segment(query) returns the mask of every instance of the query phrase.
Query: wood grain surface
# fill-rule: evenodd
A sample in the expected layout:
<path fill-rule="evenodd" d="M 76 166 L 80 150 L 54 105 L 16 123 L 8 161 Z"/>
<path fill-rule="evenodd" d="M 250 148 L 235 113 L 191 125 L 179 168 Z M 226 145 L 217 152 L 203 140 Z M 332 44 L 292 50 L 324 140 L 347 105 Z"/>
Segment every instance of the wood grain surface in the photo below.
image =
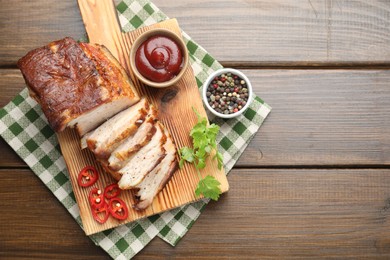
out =
<path fill-rule="evenodd" d="M 231 189 L 217 203 L 210 203 L 188 233 L 175 248 L 156 238 L 137 255 L 137 259 L 390 259 L 390 120 L 390 2 L 381 0 L 364 1 L 308 0 L 229 0 L 191 1 L 153 0 L 155 4 L 171 18 L 177 18 L 183 30 L 225 65 L 243 69 L 253 83 L 256 93 L 272 106 L 273 110 L 228 177 Z M 0 141 L 0 259 L 110 259 L 101 248 L 96 247 L 53 195 L 4 142 Z M 35 1 L 0 1 L 0 106 L 6 105 L 25 86 L 15 62 L 29 50 L 65 36 L 80 37 L 86 32 L 76 1 L 39 0 Z"/>
<path fill-rule="evenodd" d="M 172 247 L 159 239 L 155 239 L 137 255 L 139 259 L 164 259 L 168 258 L 191 259 L 232 259 L 295 258 L 317 259 L 321 257 L 356 258 L 363 257 L 367 258 L 386 259 L 390 258 L 390 169 L 310 169 L 306 170 L 294 169 L 236 169 L 229 175 L 229 181 L 234 184 L 229 192 L 222 196 L 220 201 L 211 203 L 188 233 L 176 247 Z M 0 197 L 9 199 L 1 201 L 2 211 L 7 214 L 0 214 L 0 223 L 9 223 L 0 227 L 1 236 L 0 245 L 0 258 L 9 259 L 110 259 L 107 255 L 87 238 L 72 218 L 34 174 L 27 170 L 14 170 L 13 174 L 1 169 L 2 185 L 6 185 L 10 188 L 0 190 Z M 20 214 L 21 207 L 14 204 L 23 204 L 25 214 Z M 25 193 L 25 187 L 29 187 L 30 193 Z M 21 182 L 18 186 L 12 185 L 16 182 Z M 52 226 L 55 222 L 55 231 Z M 9 221 L 9 215 L 13 220 Z"/>
<path fill-rule="evenodd" d="M 390 139 L 389 135 L 390 123 L 390 108 L 389 104 L 390 92 L 390 70 L 252 70 L 241 70 L 250 78 L 255 93 L 272 105 L 273 109 L 267 121 L 243 154 L 236 166 L 240 167 L 310 165 L 332 166 L 337 165 L 345 166 L 383 165 L 390 165 Z M 0 84 L 0 96 L 6 96 L 5 104 L 17 93 L 24 88 L 24 82 L 18 70 L 0 70 L 0 77 L 4 79 Z M 9 166 L 25 164 L 16 158 L 0 158 L 0 164 Z M 1 145 L 0 152 L 6 154 L 10 148 Z"/>
<path fill-rule="evenodd" d="M 176 17 L 183 29 L 220 61 L 241 66 L 272 65 L 294 66 L 298 65 L 357 64 L 387 64 L 390 60 L 390 10 L 388 1 L 372 0 L 341 1 L 329 0 L 276 0 L 253 1 L 241 0 L 205 0 L 195 1 L 155 0 L 155 4 L 170 17 Z M 11 66 L 15 64 L 15 59 L 21 57 L 29 50 L 45 44 L 50 41 L 61 38 L 66 35 L 77 38 L 82 36 L 85 32 L 76 1 L 60 1 L 50 0 L 28 1 L 19 0 L 9 1 L 2 0 L 0 11 L 1 22 L 0 31 L 0 66 Z M 224 41 L 223 48 L 215 42 Z"/>
<path fill-rule="evenodd" d="M 232 61 L 236 64 L 289 65 L 324 64 L 348 64 L 357 62 L 378 64 L 387 63 L 390 59 L 390 10 L 388 1 L 368 1 L 362 0 L 354 1 L 314 0 L 253 1 L 239 0 L 217 1 L 204 0 L 198 1 L 184 0 L 179 3 L 174 0 L 157 0 L 153 2 L 162 9 L 169 17 L 176 17 L 183 28 L 188 33 L 219 60 L 226 61 Z M 224 48 L 215 43 L 215 39 L 223 39 Z"/>

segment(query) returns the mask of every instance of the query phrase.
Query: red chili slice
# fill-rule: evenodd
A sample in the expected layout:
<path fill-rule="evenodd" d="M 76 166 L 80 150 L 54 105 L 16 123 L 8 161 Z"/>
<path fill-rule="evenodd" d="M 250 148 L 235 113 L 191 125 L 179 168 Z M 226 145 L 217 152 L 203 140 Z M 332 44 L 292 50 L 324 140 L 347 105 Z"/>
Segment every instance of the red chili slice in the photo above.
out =
<path fill-rule="evenodd" d="M 82 187 L 88 187 L 94 184 L 98 179 L 98 173 L 96 169 L 92 166 L 86 166 L 79 172 L 77 182 L 78 180 L 78 184 Z"/>
<path fill-rule="evenodd" d="M 93 217 L 96 221 L 102 224 L 106 222 L 110 214 L 109 209 L 108 211 L 108 206 L 105 202 L 104 205 L 102 207 L 96 208 L 91 208 Z"/>
<path fill-rule="evenodd" d="M 123 220 L 127 219 L 128 215 L 128 210 L 126 205 L 124 201 L 118 198 L 113 198 L 109 201 L 108 208 L 110 212 L 113 217 L 119 219 L 119 220 Z"/>
<path fill-rule="evenodd" d="M 91 206 L 94 209 L 102 208 L 105 204 L 106 206 L 106 201 L 105 203 L 103 192 L 99 189 L 97 188 L 94 188 L 90 191 L 88 199 Z"/>
<path fill-rule="evenodd" d="M 121 190 L 116 182 L 113 184 L 109 185 L 105 187 L 104 193 L 104 197 L 109 200 L 115 197 L 119 196 L 120 192 L 121 194 Z"/>

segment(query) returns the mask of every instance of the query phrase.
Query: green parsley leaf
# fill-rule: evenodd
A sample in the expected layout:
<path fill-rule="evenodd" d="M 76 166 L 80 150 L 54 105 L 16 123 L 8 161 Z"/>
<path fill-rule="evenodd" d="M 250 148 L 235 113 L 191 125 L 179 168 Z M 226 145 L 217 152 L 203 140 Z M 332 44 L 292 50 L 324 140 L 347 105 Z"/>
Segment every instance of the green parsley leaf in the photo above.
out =
<path fill-rule="evenodd" d="M 211 141 L 216 139 L 216 137 L 220 129 L 220 127 L 218 125 L 212 124 L 207 128 L 207 134 L 208 136 Z"/>
<path fill-rule="evenodd" d="M 199 181 L 197 188 L 194 193 L 199 197 L 202 193 L 203 195 L 203 196 L 214 200 L 218 200 L 219 196 L 221 193 L 220 187 L 219 189 L 220 182 L 217 180 L 212 176 L 209 175 Z"/>
<path fill-rule="evenodd" d="M 200 134 L 201 133 L 197 133 L 192 136 L 193 140 L 193 145 L 194 149 L 199 149 L 203 148 L 209 144 L 209 141 L 207 137 L 204 133 Z"/>
<path fill-rule="evenodd" d="M 202 120 L 203 118 L 199 113 L 193 106 L 192 109 L 195 113 L 197 115 L 198 121 L 198 122 Z"/>
<path fill-rule="evenodd" d="M 189 133 L 192 138 L 193 148 L 185 147 L 181 148 L 179 152 L 181 158 L 179 164 L 180 168 L 182 168 L 185 162 L 193 163 L 198 173 L 200 181 L 195 192 L 198 197 L 201 193 L 205 197 L 217 200 L 221 191 L 219 187 L 220 183 L 213 177 L 209 175 L 202 179 L 199 170 L 206 168 L 206 158 L 215 150 L 214 160 L 216 157 L 218 164 L 218 169 L 221 169 L 223 165 L 223 159 L 222 154 L 218 152 L 217 147 L 216 138 L 220 128 L 217 124 L 212 124 L 208 125 L 207 117 L 202 117 L 194 107 L 193 109 L 197 117 L 198 121 Z"/>
<path fill-rule="evenodd" d="M 207 130 L 207 122 L 205 118 L 201 121 L 198 121 L 198 122 L 193 128 L 190 132 L 190 136 L 193 137 L 195 136 L 193 135 L 204 135 L 206 130 Z"/>
<path fill-rule="evenodd" d="M 204 151 L 208 154 L 210 154 L 212 150 L 212 149 L 211 145 L 207 145 L 204 149 Z"/>
<path fill-rule="evenodd" d="M 184 161 L 190 162 L 191 163 L 195 161 L 194 153 L 193 149 L 192 149 L 188 147 L 184 147 L 179 150 L 180 155 L 180 158 L 179 167 L 182 168 L 184 164 Z"/>
<path fill-rule="evenodd" d="M 198 161 L 195 165 L 195 166 L 197 169 L 201 169 L 205 168 L 206 164 L 205 159 L 204 157 L 200 157 L 199 159 L 198 157 Z"/>
<path fill-rule="evenodd" d="M 221 170 L 223 165 L 223 156 L 218 150 L 215 156 L 217 159 L 218 165 L 218 169 Z"/>

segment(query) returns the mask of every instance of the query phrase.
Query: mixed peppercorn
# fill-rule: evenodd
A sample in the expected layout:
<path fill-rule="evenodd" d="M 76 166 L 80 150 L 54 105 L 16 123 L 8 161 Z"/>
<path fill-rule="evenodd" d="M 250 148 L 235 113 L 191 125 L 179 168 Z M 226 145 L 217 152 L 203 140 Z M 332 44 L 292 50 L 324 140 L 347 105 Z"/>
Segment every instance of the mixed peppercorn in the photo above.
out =
<path fill-rule="evenodd" d="M 235 113 L 239 111 L 247 104 L 249 95 L 246 81 L 239 77 L 239 76 L 232 73 L 228 72 L 215 77 L 211 82 L 207 88 L 206 96 L 208 104 L 217 112 L 226 115 Z"/>

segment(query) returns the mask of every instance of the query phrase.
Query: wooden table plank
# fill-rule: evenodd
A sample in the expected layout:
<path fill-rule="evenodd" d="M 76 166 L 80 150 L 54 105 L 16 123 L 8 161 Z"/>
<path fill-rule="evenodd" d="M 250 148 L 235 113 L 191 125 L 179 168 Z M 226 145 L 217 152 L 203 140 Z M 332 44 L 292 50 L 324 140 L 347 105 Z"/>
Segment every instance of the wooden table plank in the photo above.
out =
<path fill-rule="evenodd" d="M 256 93 L 271 105 L 273 109 L 266 122 L 260 129 L 237 164 L 241 167 L 305 165 L 344 165 L 390 165 L 390 96 L 390 71 L 386 70 L 242 70 L 247 74 L 253 85 Z M 1 106 L 7 104 L 24 86 L 24 81 L 18 70 L 0 70 L 0 102 Z M 5 154 L 5 157 L 0 157 L 0 166 L 24 166 L 4 142 L 0 147 L 0 154 Z"/>
<path fill-rule="evenodd" d="M 256 93 L 269 103 L 273 108 L 269 117 L 236 165 L 244 167 L 266 165 L 270 166 L 309 165 L 345 166 L 362 165 L 390 165 L 390 70 L 384 70 L 280 70 L 244 71 L 255 86 Z"/>
<path fill-rule="evenodd" d="M 109 259 L 107 254 L 99 247 L 96 247 L 92 241 L 85 236 L 85 234 L 67 211 L 54 196 L 35 175 L 29 170 L 19 170 L 1 169 L 0 174 L 1 185 L 0 192 L 1 220 L 0 231 L 0 259 L 85 259 Z"/>
<path fill-rule="evenodd" d="M 375 64 L 390 63 L 390 2 L 377 0 L 370 1 L 294 0 L 269 0 L 257 1 L 235 0 L 207 0 L 195 1 L 155 0 L 155 4 L 170 17 L 177 17 L 182 28 L 219 60 L 227 64 L 244 65 L 316 65 L 362 63 Z M 67 36 L 81 37 L 85 32 L 76 1 L 63 1 L 47 0 L 31 1 L 13 0 L 1 2 L 0 12 L 0 66 L 11 66 L 30 49 L 43 45 L 50 41 Z M 224 49 L 220 46 L 219 42 L 223 42 Z"/>
<path fill-rule="evenodd" d="M 0 106 L 1 108 L 8 104 L 17 94 L 25 88 L 26 88 L 26 85 L 22 75 L 19 69 L 0 69 L 0 79 L 1 77 L 0 86 Z"/>
<path fill-rule="evenodd" d="M 0 11 L 0 66 L 15 66 L 18 59 L 24 55 L 30 50 L 44 45 L 51 41 L 59 39 L 69 35 L 77 39 L 84 35 L 85 31 L 81 16 L 78 8 L 77 1 L 62 1 L 48 0 L 30 1 L 16 0 L 14 1 L 2 1 Z"/>
<path fill-rule="evenodd" d="M 239 169 L 232 172 L 228 177 L 232 188 L 216 203 L 211 203 L 181 242 L 174 248 L 158 239 L 154 240 L 138 255 L 140 259 L 178 257 L 182 258 L 195 257 L 199 259 L 223 259 L 250 258 L 257 259 L 267 257 L 284 258 L 305 258 L 310 259 L 322 257 L 358 258 L 363 257 L 385 259 L 390 257 L 390 169 L 333 169 L 329 170 L 309 169 L 286 170 L 282 169 L 271 169 L 255 170 Z M 35 175 L 28 170 L 0 170 L 0 205 L 2 209 L 0 216 L 0 258 L 9 259 L 29 258 L 34 259 L 77 259 L 109 259 L 105 253 L 88 239 L 72 218 Z"/>
<path fill-rule="evenodd" d="M 345 64 L 357 62 L 370 63 L 388 63 L 390 59 L 390 1 L 369 1 L 295 0 L 276 0 L 258 1 L 234 0 L 223 1 L 215 0 L 205 0 L 197 1 L 185 0 L 178 2 L 174 0 L 156 0 L 153 2 L 169 16 L 177 18 L 183 29 L 220 61 L 230 62 L 237 65 L 242 64 L 281 65 L 290 64 L 302 65 L 313 64 Z M 216 43 L 222 42 L 224 47 Z"/>

